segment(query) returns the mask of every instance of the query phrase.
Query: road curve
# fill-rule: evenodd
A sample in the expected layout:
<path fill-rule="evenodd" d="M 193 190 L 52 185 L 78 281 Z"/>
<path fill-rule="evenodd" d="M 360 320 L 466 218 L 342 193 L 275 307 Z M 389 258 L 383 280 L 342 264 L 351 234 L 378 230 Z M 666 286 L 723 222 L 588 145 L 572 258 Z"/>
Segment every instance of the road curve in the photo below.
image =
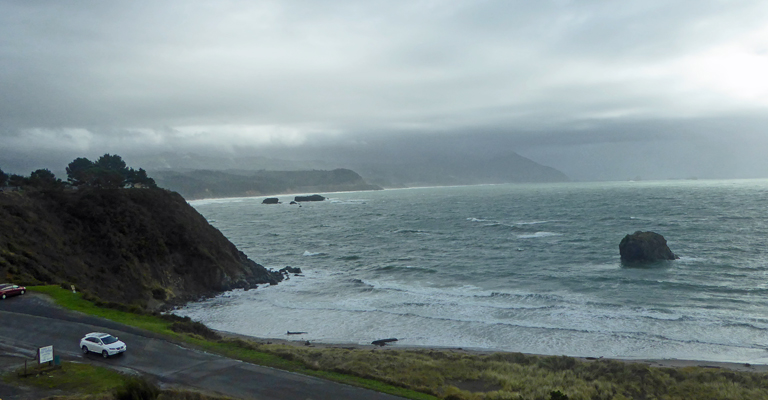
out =
<path fill-rule="evenodd" d="M 123 371 L 149 375 L 163 384 L 188 386 L 219 394 L 242 399 L 277 400 L 303 400 L 346 399 L 393 400 L 402 398 L 307 376 L 256 365 L 180 346 L 151 333 L 103 319 L 69 311 L 53 305 L 43 295 L 28 294 L 0 301 L 0 356 L 11 352 L 33 358 L 37 348 L 50 345 L 54 346 L 55 353 L 66 360 L 78 360 Z M 82 355 L 78 346 L 83 334 L 95 331 L 106 331 L 120 337 L 129 347 L 125 354 L 105 359 L 96 354 Z"/>

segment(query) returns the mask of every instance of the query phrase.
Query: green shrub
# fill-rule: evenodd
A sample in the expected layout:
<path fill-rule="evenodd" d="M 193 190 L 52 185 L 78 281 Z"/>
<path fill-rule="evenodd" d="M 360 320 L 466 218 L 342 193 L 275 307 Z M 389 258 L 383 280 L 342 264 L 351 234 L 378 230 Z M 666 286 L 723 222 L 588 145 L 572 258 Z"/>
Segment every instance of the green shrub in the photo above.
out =
<path fill-rule="evenodd" d="M 126 381 L 124 385 L 115 391 L 115 400 L 156 400 L 160 393 L 160 389 L 145 379 L 143 378 L 131 378 Z"/>
<path fill-rule="evenodd" d="M 555 390 L 551 392 L 550 393 L 550 400 L 569 400 L 568 396 L 564 394 L 559 390 Z"/>
<path fill-rule="evenodd" d="M 201 337 L 210 340 L 217 340 L 221 339 L 221 336 L 203 324 L 197 321 L 193 321 L 178 321 L 173 323 L 170 327 L 172 331 L 180 333 L 187 333 L 200 336 Z"/>

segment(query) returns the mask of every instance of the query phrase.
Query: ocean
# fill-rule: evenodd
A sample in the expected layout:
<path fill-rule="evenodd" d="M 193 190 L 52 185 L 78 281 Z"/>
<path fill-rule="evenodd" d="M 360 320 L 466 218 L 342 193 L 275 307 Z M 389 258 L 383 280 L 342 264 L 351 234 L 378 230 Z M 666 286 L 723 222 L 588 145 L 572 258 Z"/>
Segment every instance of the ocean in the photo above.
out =
<path fill-rule="evenodd" d="M 261 205 L 263 197 L 204 200 L 189 202 L 251 259 L 269 268 L 300 267 L 303 273 L 279 284 L 247 291 L 236 290 L 175 310 L 216 329 L 263 338 L 307 340 L 314 342 L 367 344 L 376 339 L 397 338 L 396 346 L 455 347 L 556 355 L 622 358 L 667 358 L 768 364 L 768 180 L 680 181 L 493 185 L 406 189 L 325 194 L 327 201 L 288 205 L 293 196 L 282 195 L 280 205 Z M 660 232 L 680 259 L 639 266 L 622 265 L 617 247 L 623 237 L 638 230 Z M 303 335 L 287 336 L 287 331 L 303 331 Z"/>

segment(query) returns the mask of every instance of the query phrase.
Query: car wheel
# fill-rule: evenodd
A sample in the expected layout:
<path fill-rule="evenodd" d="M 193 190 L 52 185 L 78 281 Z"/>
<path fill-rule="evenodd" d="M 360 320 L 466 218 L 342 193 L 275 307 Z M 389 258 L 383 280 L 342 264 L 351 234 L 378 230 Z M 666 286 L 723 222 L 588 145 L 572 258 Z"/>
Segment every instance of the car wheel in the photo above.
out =
<path fill-rule="evenodd" d="M 102 351 L 102 354 L 103 358 L 108 358 L 109 355 L 108 354 L 106 350 Z"/>
<path fill-rule="evenodd" d="M 82 350 L 83 354 L 87 355 L 89 351 L 87 347 L 88 346 L 82 346 Z"/>

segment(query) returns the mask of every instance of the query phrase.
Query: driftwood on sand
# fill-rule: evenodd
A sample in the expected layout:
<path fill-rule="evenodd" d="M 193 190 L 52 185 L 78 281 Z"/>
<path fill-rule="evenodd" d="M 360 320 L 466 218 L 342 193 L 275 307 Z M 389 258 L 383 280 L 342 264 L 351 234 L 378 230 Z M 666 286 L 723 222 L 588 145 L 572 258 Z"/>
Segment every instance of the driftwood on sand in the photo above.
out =
<path fill-rule="evenodd" d="M 375 340 L 371 343 L 372 345 L 383 346 L 387 344 L 387 343 L 399 341 L 395 338 L 389 338 L 387 339 L 383 339 Z"/>

